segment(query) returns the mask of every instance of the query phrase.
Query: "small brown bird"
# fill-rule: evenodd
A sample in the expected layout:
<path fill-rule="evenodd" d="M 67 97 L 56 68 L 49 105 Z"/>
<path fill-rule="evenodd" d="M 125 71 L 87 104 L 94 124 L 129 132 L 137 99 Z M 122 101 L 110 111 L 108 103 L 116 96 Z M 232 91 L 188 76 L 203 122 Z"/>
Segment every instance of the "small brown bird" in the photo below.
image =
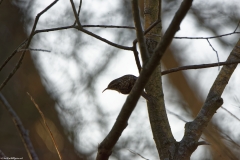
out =
<path fill-rule="evenodd" d="M 104 89 L 102 93 L 106 90 L 108 89 L 110 90 L 114 90 L 119 92 L 120 93 L 125 94 L 129 94 L 135 83 L 138 77 L 137 77 L 133 75 L 125 75 L 123 76 L 112 81 L 111 81 L 106 89 Z M 145 99 L 149 100 L 148 96 L 143 90 L 142 95 Z"/>
<path fill-rule="evenodd" d="M 108 89 L 111 90 L 115 90 L 123 94 L 129 94 L 135 83 L 137 79 L 137 77 L 133 75 L 125 75 L 121 77 L 114 80 L 110 82 L 107 88 L 103 90 L 103 92 Z"/>

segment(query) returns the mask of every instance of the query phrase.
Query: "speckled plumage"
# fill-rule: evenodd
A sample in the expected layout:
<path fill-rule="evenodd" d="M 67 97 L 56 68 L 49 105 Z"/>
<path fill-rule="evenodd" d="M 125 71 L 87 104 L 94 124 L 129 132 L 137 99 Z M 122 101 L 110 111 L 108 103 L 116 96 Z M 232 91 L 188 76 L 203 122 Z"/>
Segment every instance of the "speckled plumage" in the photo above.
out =
<path fill-rule="evenodd" d="M 108 89 L 111 90 L 115 90 L 123 94 L 129 94 L 135 83 L 137 79 L 137 77 L 133 75 L 125 75 L 121 77 L 114 80 L 110 82 L 107 88 L 103 90 L 103 92 Z"/>

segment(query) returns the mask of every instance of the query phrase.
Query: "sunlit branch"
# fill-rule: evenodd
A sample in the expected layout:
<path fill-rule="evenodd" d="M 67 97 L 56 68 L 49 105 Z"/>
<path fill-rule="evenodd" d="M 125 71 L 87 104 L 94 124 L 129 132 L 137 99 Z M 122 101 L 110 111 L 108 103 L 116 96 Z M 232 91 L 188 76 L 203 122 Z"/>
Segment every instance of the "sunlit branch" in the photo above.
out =
<path fill-rule="evenodd" d="M 175 68 L 170 69 L 163 71 L 162 70 L 162 75 L 165 75 L 171 73 L 180 71 L 184 70 L 197 69 L 207 68 L 220 66 L 225 65 L 229 65 L 233 64 L 240 63 L 240 60 L 236 60 L 238 61 L 229 62 L 225 62 L 213 63 L 207 64 L 193 65 L 183 66 Z"/>
<path fill-rule="evenodd" d="M 33 147 L 31 140 L 30 140 L 28 132 L 24 127 L 20 119 L 16 113 L 13 109 L 12 107 L 1 93 L 0 94 L 0 101 L 5 108 L 8 112 L 12 119 L 19 133 L 24 145 L 30 159 L 33 160 L 38 160 L 37 154 L 36 153 Z"/>

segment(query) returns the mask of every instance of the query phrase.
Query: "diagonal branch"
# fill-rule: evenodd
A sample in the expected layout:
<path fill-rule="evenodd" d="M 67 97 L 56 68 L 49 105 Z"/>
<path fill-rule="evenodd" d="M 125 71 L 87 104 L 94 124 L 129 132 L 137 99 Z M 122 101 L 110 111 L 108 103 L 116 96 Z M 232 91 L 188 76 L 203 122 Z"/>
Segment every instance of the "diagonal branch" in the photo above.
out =
<path fill-rule="evenodd" d="M 227 65 L 223 66 L 209 92 L 206 100 L 202 108 L 198 114 L 194 121 L 186 123 L 185 128 L 185 133 L 183 138 L 180 143 L 179 147 L 179 151 L 176 156 L 176 158 L 180 160 L 183 159 L 188 159 L 192 153 L 197 147 L 197 143 L 203 131 L 206 127 L 209 122 L 216 111 L 223 103 L 223 98 L 222 100 L 221 96 L 233 72 L 237 66 L 237 64 L 233 64 L 231 65 Z M 240 60 L 240 38 L 239 40 L 230 54 L 226 62 L 230 62 Z"/>
<path fill-rule="evenodd" d="M 189 10 L 192 3 L 192 0 L 184 0 L 182 4 L 176 13 L 171 23 L 157 48 L 157 49 L 153 54 L 149 61 L 143 68 L 140 75 L 135 84 L 132 90 L 126 100 L 119 114 L 113 127 L 109 133 L 105 138 L 100 144 L 98 148 L 97 160 L 101 160 L 108 159 L 112 152 L 112 149 L 120 137 L 123 131 L 127 126 L 128 124 L 128 120 L 135 107 L 138 100 L 145 86 L 154 70 L 157 66 L 161 58 L 168 46 L 171 42 L 176 32 L 177 32 L 181 22 L 185 16 L 188 10 Z"/>
<path fill-rule="evenodd" d="M 139 10 L 138 6 L 138 2 L 137 0 L 133 0 L 132 3 L 132 9 L 133 15 L 136 31 L 137 39 L 139 43 L 139 46 L 142 59 L 143 63 L 143 65 L 145 65 L 149 58 L 149 54 L 147 50 L 145 40 L 143 31 L 140 18 Z"/>

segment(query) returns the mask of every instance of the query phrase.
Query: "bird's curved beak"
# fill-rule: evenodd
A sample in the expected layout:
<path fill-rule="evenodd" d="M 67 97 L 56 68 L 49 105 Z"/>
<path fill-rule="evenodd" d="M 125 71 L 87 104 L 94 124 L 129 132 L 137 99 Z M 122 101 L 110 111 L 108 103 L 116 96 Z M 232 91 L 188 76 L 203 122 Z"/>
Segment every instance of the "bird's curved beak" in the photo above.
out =
<path fill-rule="evenodd" d="M 102 93 L 106 90 L 109 88 L 107 88 L 103 90 Z"/>

